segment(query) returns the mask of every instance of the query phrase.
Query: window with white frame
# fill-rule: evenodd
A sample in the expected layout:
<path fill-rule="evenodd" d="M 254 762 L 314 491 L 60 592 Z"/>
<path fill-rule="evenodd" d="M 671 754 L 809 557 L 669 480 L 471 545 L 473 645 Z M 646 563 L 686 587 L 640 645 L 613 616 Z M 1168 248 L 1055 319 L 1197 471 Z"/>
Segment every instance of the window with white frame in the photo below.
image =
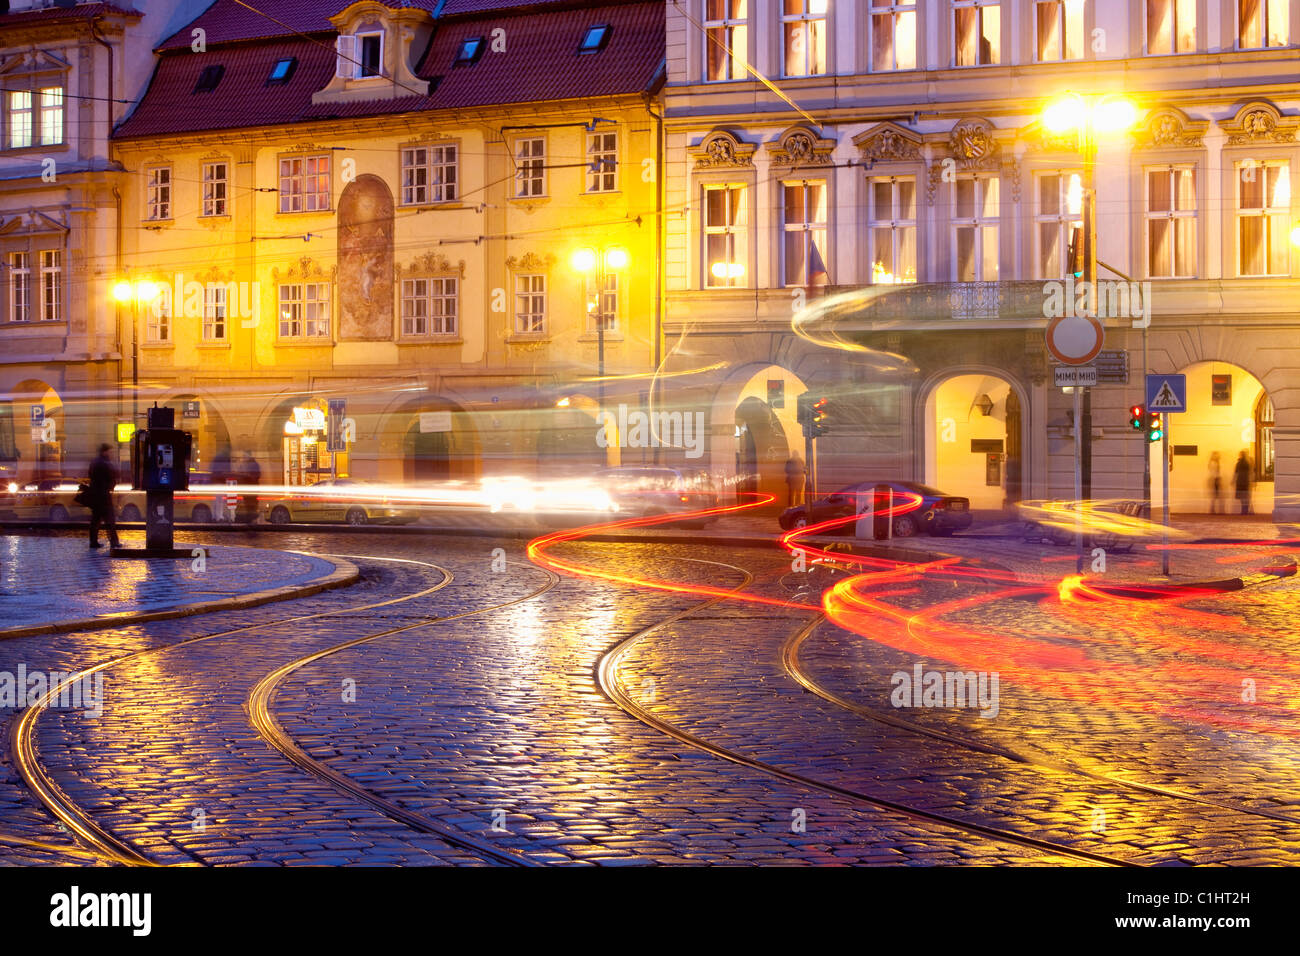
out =
<path fill-rule="evenodd" d="M 7 93 L 7 128 L 6 147 L 12 149 L 33 146 L 33 92 L 28 90 L 12 90 Z"/>
<path fill-rule="evenodd" d="M 1151 55 L 1193 52 L 1196 48 L 1196 0 L 1146 0 L 1146 52 Z"/>
<path fill-rule="evenodd" d="M 747 260 L 748 218 L 746 185 L 705 185 L 703 192 L 704 285 L 708 288 L 746 286 L 745 267 Z"/>
<path fill-rule="evenodd" d="M 436 335 L 453 335 L 457 333 L 458 303 L 458 279 L 454 277 L 417 277 L 402 280 L 402 335 L 408 337 Z"/>
<path fill-rule="evenodd" d="M 742 79 L 747 75 L 747 0 L 705 0 L 705 45 L 704 56 L 706 81 L 722 81 Z"/>
<path fill-rule="evenodd" d="M 829 282 L 828 267 L 827 193 L 826 182 L 822 180 L 782 183 L 782 216 L 783 234 L 782 251 L 784 282 L 785 286 L 802 286 Z"/>
<path fill-rule="evenodd" d="M 40 89 L 40 120 L 41 142 L 44 145 L 61 144 L 64 138 L 64 91 L 62 87 L 53 86 Z"/>
<path fill-rule="evenodd" d="M 279 161 L 279 212 L 286 213 L 326 211 L 331 208 L 331 189 L 330 154 L 322 154 L 281 157 Z"/>
<path fill-rule="evenodd" d="M 224 162 L 209 162 L 202 165 L 202 210 L 201 215 L 207 217 L 228 215 L 228 164 Z"/>
<path fill-rule="evenodd" d="M 1000 0 L 954 0 L 954 62 L 956 66 L 977 66 L 998 64 L 1000 60 L 1001 22 Z"/>
<path fill-rule="evenodd" d="M 783 50 L 784 75 L 792 77 L 820 75 L 827 73 L 826 52 L 827 18 L 828 0 L 782 0 Z"/>
<path fill-rule="evenodd" d="M 383 32 L 376 32 L 357 35 L 358 42 L 357 46 L 359 63 L 357 68 L 359 77 L 374 77 L 382 75 Z"/>
<path fill-rule="evenodd" d="M 1069 259 L 1070 238 L 1074 229 L 1082 227 L 1082 204 L 1084 200 L 1081 172 L 1068 170 L 1039 173 L 1036 178 L 1037 189 L 1035 215 L 1037 242 L 1036 266 L 1039 279 L 1063 279 L 1071 266 Z"/>
<path fill-rule="evenodd" d="M 585 280 L 588 320 L 587 325 L 588 331 L 594 332 L 603 329 L 606 333 L 617 332 L 619 300 L 619 289 L 618 274 L 610 269 L 603 277 L 588 275 Z"/>
<path fill-rule="evenodd" d="M 1146 169 L 1146 200 L 1145 207 L 1148 278 L 1194 277 L 1197 272 L 1197 191 L 1195 169 L 1193 165 L 1173 165 Z"/>
<path fill-rule="evenodd" d="M 1289 35 L 1290 0 L 1238 0 L 1238 49 L 1255 49 L 1287 46 Z"/>
<path fill-rule="evenodd" d="M 1257 162 L 1247 160 L 1236 164 L 1238 185 L 1237 197 L 1238 274 L 1242 276 L 1288 275 L 1290 271 L 1290 237 L 1291 203 L 1288 162 L 1284 160 Z"/>
<path fill-rule="evenodd" d="M 227 322 L 228 288 L 225 284 L 209 282 L 204 285 L 203 328 L 202 340 L 206 342 L 225 342 L 227 334 Z"/>
<path fill-rule="evenodd" d="M 959 282 L 996 281 L 999 274 L 999 179 L 995 176 L 960 176 L 953 184 L 952 236 L 954 261 L 954 279 Z"/>
<path fill-rule="evenodd" d="M 1035 4 L 1036 30 L 1036 57 L 1038 61 L 1053 61 L 1079 59 L 1084 55 L 1085 10 L 1086 0 L 1039 0 Z"/>
<path fill-rule="evenodd" d="M 873 177 L 868 179 L 868 243 L 869 283 L 880 285 L 917 282 L 917 260 L 916 181 L 914 177 L 899 176 L 895 177 Z"/>
<path fill-rule="evenodd" d="M 872 72 L 916 69 L 917 35 L 916 0 L 871 0 L 868 14 L 869 44 Z"/>
<path fill-rule="evenodd" d="M 147 220 L 169 220 L 172 216 L 172 191 L 171 168 L 168 166 L 148 167 L 145 172 L 146 182 Z"/>
<path fill-rule="evenodd" d="M 41 296 L 41 320 L 49 322 L 62 321 L 62 259 L 60 250 L 44 250 L 39 253 Z"/>
<path fill-rule="evenodd" d="M 617 187 L 616 171 L 617 167 L 617 132 L 609 132 L 587 133 L 587 192 L 614 192 Z"/>
<path fill-rule="evenodd" d="M 8 319 L 12 322 L 26 322 L 31 320 L 31 291 L 31 255 L 27 252 L 11 252 L 8 258 L 10 296 L 9 301 L 10 309 Z"/>
<path fill-rule="evenodd" d="M 404 148 L 401 152 L 402 174 L 401 204 L 406 205 L 416 205 L 455 201 L 458 195 L 458 148 L 454 143 L 444 145 Z"/>
<path fill-rule="evenodd" d="M 520 333 L 541 333 L 545 331 L 546 309 L 546 276 L 538 274 L 520 274 L 515 277 L 515 332 Z"/>
<path fill-rule="evenodd" d="M 516 177 L 515 198 L 543 196 L 546 192 L 545 159 L 545 140 L 539 137 L 517 139 L 515 145 Z"/>
<path fill-rule="evenodd" d="M 331 305 L 330 284 L 322 282 L 281 284 L 279 288 L 279 339 L 328 339 L 331 333 Z"/>
<path fill-rule="evenodd" d="M 146 312 L 146 341 L 155 344 L 162 344 L 171 342 L 172 291 L 170 287 L 163 286 L 155 300 L 148 305 Z"/>

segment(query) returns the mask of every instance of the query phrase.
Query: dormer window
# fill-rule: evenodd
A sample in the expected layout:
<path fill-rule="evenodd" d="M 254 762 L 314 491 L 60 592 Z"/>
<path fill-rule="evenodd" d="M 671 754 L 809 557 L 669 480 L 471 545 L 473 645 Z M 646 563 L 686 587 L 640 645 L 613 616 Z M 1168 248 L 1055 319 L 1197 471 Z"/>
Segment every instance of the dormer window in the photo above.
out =
<path fill-rule="evenodd" d="M 267 85 L 282 85 L 288 82 L 296 69 L 297 57 L 290 57 L 277 60 L 268 76 Z"/>
<path fill-rule="evenodd" d="M 596 53 L 603 49 L 607 43 L 611 32 L 611 27 L 606 24 L 589 26 L 583 37 L 578 50 L 578 54 Z"/>
<path fill-rule="evenodd" d="M 383 33 L 370 33 L 358 35 L 359 47 L 360 77 L 373 77 L 382 75 L 382 49 Z"/>
<path fill-rule="evenodd" d="M 458 66 L 474 64 L 483 54 L 485 37 L 479 37 L 467 38 L 462 41 L 455 61 L 453 65 Z"/>
<path fill-rule="evenodd" d="M 211 92 L 217 87 L 224 73 L 224 66 L 219 64 L 205 66 L 200 74 L 193 91 L 196 94 L 202 92 Z"/>
<path fill-rule="evenodd" d="M 336 41 L 336 75 L 346 79 L 352 79 L 382 76 L 383 48 L 383 32 L 373 32 L 353 35 L 340 35 Z"/>

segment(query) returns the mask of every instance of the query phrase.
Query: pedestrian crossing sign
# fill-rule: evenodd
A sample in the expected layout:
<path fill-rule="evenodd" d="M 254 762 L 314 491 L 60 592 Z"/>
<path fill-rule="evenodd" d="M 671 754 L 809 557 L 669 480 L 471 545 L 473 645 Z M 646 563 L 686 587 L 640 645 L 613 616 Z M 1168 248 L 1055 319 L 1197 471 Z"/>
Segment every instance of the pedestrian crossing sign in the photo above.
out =
<path fill-rule="evenodd" d="M 1152 412 L 1170 413 L 1186 411 L 1186 377 L 1181 374 L 1147 374 L 1146 379 L 1146 408 Z"/>

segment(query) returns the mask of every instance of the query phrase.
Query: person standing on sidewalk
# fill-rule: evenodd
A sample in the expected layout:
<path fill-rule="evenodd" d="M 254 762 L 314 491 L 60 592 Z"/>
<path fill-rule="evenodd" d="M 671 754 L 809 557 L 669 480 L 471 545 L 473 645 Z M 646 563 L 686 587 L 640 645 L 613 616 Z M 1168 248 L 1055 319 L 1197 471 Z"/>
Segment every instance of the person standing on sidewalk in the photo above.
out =
<path fill-rule="evenodd" d="M 89 529 L 89 548 L 94 549 L 101 547 L 99 540 L 99 529 L 102 522 L 107 531 L 111 547 L 116 548 L 120 547 L 115 524 L 115 510 L 112 497 L 113 491 L 118 481 L 118 471 L 111 458 L 111 445 L 101 444 L 97 458 L 89 465 L 89 479 L 88 504 L 91 514 Z"/>
<path fill-rule="evenodd" d="M 1210 499 L 1210 514 L 1221 514 L 1225 513 L 1222 490 L 1221 459 L 1219 451 L 1213 451 L 1210 457 L 1208 466 Z"/>
<path fill-rule="evenodd" d="M 793 507 L 802 503 L 806 476 L 806 470 L 803 462 L 798 455 L 793 455 L 787 461 L 785 467 L 788 490 L 788 507 Z"/>
<path fill-rule="evenodd" d="M 1251 495 L 1252 473 L 1251 464 L 1244 449 L 1239 455 L 1234 471 L 1234 478 L 1236 495 L 1241 505 L 1241 514 L 1251 514 Z"/>

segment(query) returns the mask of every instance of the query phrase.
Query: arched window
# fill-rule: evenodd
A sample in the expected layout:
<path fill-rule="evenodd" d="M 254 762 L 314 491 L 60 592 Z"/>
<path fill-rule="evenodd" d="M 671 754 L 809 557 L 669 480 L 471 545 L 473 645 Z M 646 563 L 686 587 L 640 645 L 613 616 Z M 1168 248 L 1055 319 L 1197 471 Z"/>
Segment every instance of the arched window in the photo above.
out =
<path fill-rule="evenodd" d="M 1257 481 L 1274 481 L 1275 448 L 1273 432 L 1274 426 L 1274 407 L 1267 393 L 1262 393 L 1255 407 L 1256 445 L 1255 477 Z"/>

